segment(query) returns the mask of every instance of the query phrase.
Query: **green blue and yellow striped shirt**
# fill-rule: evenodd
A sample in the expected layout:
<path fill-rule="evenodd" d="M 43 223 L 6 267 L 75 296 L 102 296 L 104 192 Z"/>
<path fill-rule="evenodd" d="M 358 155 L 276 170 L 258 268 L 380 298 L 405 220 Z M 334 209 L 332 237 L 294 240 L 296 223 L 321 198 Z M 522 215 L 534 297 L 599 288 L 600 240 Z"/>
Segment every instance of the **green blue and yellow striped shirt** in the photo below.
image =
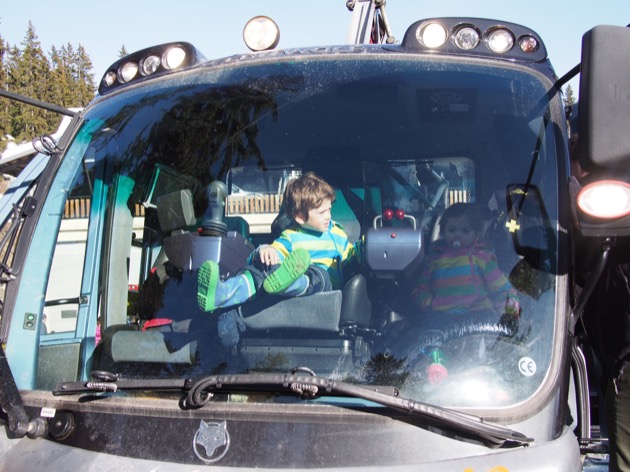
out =
<path fill-rule="evenodd" d="M 281 254 L 283 258 L 297 248 L 304 248 L 310 253 L 311 263 L 319 266 L 328 272 L 334 289 L 341 289 L 343 285 L 343 266 L 353 259 L 358 258 L 358 244 L 351 244 L 341 225 L 331 221 L 329 228 L 325 233 L 306 229 L 295 223 L 284 230 L 272 244 Z"/>

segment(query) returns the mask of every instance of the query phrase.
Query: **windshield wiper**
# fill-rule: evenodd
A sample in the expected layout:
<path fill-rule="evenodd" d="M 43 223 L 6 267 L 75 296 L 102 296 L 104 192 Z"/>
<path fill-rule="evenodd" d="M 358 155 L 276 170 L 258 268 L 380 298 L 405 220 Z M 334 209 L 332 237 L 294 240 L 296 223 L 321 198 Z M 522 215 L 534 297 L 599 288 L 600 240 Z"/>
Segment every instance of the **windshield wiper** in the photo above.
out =
<path fill-rule="evenodd" d="M 111 378 L 105 379 L 102 372 L 98 381 L 78 382 L 68 382 L 57 385 L 53 391 L 54 395 L 72 394 L 84 392 L 111 392 L 119 390 L 173 390 L 188 391 L 181 407 L 188 408 L 199 408 L 206 404 L 215 393 L 242 392 L 259 391 L 297 395 L 306 398 L 313 398 L 325 396 L 344 396 L 362 399 L 408 414 L 429 419 L 435 426 L 475 438 L 491 448 L 523 446 L 530 445 L 534 440 L 516 431 L 500 426 L 484 422 L 483 418 L 397 396 L 397 389 L 357 385 L 316 376 L 310 369 L 298 368 L 287 374 L 258 373 L 252 374 L 214 375 L 195 380 L 191 379 L 119 379 L 111 373 Z M 385 393 L 379 390 L 390 390 L 394 393 Z M 304 375 L 305 371 L 312 375 Z"/>

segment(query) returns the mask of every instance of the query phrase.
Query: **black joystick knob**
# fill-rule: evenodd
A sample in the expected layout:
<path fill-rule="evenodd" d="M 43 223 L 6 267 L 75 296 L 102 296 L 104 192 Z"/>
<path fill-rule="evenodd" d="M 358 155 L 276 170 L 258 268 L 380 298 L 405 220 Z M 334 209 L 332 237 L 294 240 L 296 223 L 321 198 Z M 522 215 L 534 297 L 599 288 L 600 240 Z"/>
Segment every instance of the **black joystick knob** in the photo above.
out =
<path fill-rule="evenodd" d="M 227 235 L 227 226 L 223 219 L 225 207 L 225 203 L 228 193 L 226 184 L 220 181 L 214 181 L 207 187 L 208 203 L 208 208 L 205 214 L 200 235 L 205 236 L 223 236 Z"/>

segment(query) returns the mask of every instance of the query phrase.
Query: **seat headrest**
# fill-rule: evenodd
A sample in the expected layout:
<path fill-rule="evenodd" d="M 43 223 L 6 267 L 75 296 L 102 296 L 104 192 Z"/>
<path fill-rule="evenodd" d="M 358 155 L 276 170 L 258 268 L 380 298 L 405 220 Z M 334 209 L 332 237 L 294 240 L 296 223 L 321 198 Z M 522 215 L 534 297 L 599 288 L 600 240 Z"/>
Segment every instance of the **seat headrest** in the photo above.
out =
<path fill-rule="evenodd" d="M 162 231 L 167 233 L 179 229 L 183 229 L 195 224 L 196 220 L 194 212 L 192 193 L 189 189 L 185 189 L 163 195 L 157 198 L 157 211 L 159 223 Z"/>

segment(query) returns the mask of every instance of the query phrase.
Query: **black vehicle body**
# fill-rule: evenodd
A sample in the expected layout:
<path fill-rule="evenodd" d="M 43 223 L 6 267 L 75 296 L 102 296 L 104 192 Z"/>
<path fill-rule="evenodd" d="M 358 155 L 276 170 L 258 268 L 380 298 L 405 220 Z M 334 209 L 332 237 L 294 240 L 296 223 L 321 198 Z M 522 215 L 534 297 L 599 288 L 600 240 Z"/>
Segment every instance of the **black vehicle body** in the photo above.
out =
<path fill-rule="evenodd" d="M 439 19 L 413 23 L 401 44 L 333 46 L 262 52 L 207 61 L 186 42 L 157 46 L 121 59 L 107 71 L 118 73 L 129 61 L 138 65 L 176 45 L 193 58 L 179 70 L 157 69 L 156 73 L 101 85 L 98 97 L 75 118 L 57 147 L 37 157 L 1 202 L 0 215 L 8 228 L 4 267 L 6 282 L 1 329 L 6 437 L 0 438 L 1 470 L 112 470 L 200 470 L 207 466 L 229 469 L 336 470 L 359 467 L 363 470 L 582 470 L 589 433 L 587 376 L 572 332 L 583 300 L 575 298 L 573 237 L 579 229 L 571 225 L 566 117 L 557 80 L 539 36 L 522 26 L 489 20 Z M 238 343 L 226 346 L 217 335 L 217 313 L 203 313 L 196 302 L 197 271 L 203 260 L 216 259 L 225 277 L 238 272 L 254 248 L 273 239 L 286 181 L 307 171 L 319 172 L 337 190 L 332 214 L 352 239 L 364 239 L 365 264 L 347 275 L 343 290 L 286 300 L 261 296 L 238 308 L 243 322 Z M 519 296 L 519 326 L 505 327 L 498 312 L 420 313 L 410 299 L 419 269 L 438 236 L 439 214 L 454 202 L 475 203 L 485 210 L 486 243 Z M 431 22 L 447 24 L 451 33 L 466 24 L 485 34 L 504 28 L 516 39 L 533 38 L 538 46 L 528 54 L 516 49 L 501 56 L 483 47 L 465 52 L 449 41 L 443 48 L 427 48 L 415 34 Z M 605 81 L 614 61 L 583 69 L 580 103 L 593 118 L 580 134 L 592 136 L 609 121 L 589 108 L 608 99 L 594 88 Z M 599 162 L 600 144 L 593 138 L 583 156 L 597 174 L 626 161 L 625 154 L 613 152 Z M 611 226 L 604 220 L 586 221 L 594 246 L 626 230 L 622 217 Z M 449 375 L 440 384 L 431 384 L 426 374 L 434 348 L 444 352 Z M 605 47 L 595 39 L 584 47 L 586 58 Z M 622 138 L 618 149 L 630 149 Z M 619 41 L 630 41 L 624 30 Z"/>

